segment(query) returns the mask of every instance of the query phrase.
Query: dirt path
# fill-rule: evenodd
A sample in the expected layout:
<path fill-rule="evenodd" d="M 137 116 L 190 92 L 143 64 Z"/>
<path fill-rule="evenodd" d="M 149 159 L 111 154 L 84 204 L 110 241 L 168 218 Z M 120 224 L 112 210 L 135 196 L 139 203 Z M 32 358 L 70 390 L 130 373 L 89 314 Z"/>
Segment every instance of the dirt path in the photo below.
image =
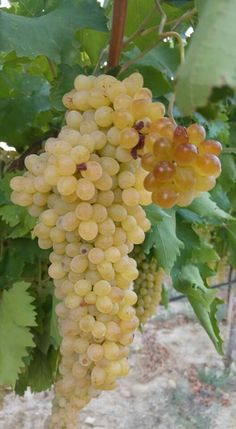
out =
<path fill-rule="evenodd" d="M 168 316 L 163 312 L 149 323 L 143 335 L 137 334 L 132 350 L 131 359 L 132 369 L 130 375 L 119 383 L 119 387 L 116 391 L 103 393 L 100 397 L 89 404 L 81 416 L 81 429 L 232 429 L 236 428 L 236 370 L 233 366 L 230 377 L 224 375 L 222 360 L 216 353 L 208 338 L 201 328 L 193 319 L 189 319 L 189 308 L 186 304 L 175 303 L 170 308 Z M 46 423 L 51 407 L 50 400 L 53 395 L 49 392 L 33 395 L 28 391 L 24 398 L 17 398 L 12 395 L 7 396 L 4 409 L 0 413 L 0 429 L 46 429 Z"/>

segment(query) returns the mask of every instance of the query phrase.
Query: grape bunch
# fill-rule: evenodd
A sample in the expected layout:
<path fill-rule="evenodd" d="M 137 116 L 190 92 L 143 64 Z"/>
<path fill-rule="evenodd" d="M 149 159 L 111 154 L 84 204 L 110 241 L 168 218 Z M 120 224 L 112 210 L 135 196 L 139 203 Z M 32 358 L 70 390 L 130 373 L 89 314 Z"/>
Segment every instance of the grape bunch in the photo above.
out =
<path fill-rule="evenodd" d="M 138 297 L 137 303 L 135 304 L 136 310 L 136 314 L 141 324 L 145 324 L 151 316 L 155 315 L 157 307 L 161 301 L 162 287 L 163 282 L 165 278 L 165 272 L 160 268 L 158 268 L 158 264 L 156 259 L 154 257 L 149 261 L 146 257 L 141 246 L 135 246 L 132 255 L 137 262 L 137 266 L 139 273 L 138 279 L 135 279 L 134 286 L 134 290 Z"/>
<path fill-rule="evenodd" d="M 149 123 L 150 119 L 145 119 L 147 105 L 154 120 L 161 116 L 159 103 L 152 103 L 150 90 L 143 88 L 142 76 L 135 73 L 121 82 L 106 74 L 98 77 L 79 75 L 75 80 L 75 88 L 63 97 L 63 101 L 68 110 L 66 114 L 66 124 L 56 138 L 50 138 L 45 142 L 44 151 L 38 155 L 29 155 L 25 161 L 27 171 L 24 175 L 11 180 L 12 193 L 11 198 L 14 203 L 26 207 L 31 215 L 39 219 L 33 231 L 41 249 L 52 249 L 50 256 L 49 276 L 54 280 L 55 294 L 60 301 L 56 308 L 61 337 L 59 373 L 56 384 L 51 427 L 73 429 L 77 427 L 78 412 L 103 390 L 115 389 L 117 378 L 128 374 L 128 345 L 132 343 L 134 331 L 139 323 L 135 310 L 137 295 L 132 289 L 133 282 L 138 276 L 137 262 L 129 254 L 137 244 L 142 243 L 150 224 L 141 205 L 151 204 L 151 193 L 144 189 L 143 182 L 147 174 L 140 165 L 140 158 L 132 155 L 132 149 L 139 151 L 141 133 L 135 129 L 137 123 Z"/>
<path fill-rule="evenodd" d="M 183 207 L 189 205 L 196 197 L 200 196 L 203 192 L 211 190 L 215 186 L 216 178 L 221 174 L 221 164 L 219 158 L 222 148 L 220 142 L 213 140 L 206 140 L 206 135 L 205 130 L 201 125 L 194 123 L 187 128 L 180 126 L 175 127 L 171 120 L 165 117 L 153 122 L 149 128 L 149 132 L 145 138 L 145 146 L 146 152 L 142 158 L 142 165 L 145 170 L 149 172 L 144 181 L 144 185 L 146 189 L 152 192 L 152 201 L 163 208 L 170 208 L 176 205 Z"/>

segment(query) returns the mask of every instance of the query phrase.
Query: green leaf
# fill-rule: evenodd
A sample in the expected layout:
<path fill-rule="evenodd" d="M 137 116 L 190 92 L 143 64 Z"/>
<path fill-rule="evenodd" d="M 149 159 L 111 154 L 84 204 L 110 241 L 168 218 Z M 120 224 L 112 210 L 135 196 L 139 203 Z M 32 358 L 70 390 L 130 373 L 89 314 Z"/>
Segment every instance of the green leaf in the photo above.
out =
<path fill-rule="evenodd" d="M 65 107 L 62 102 L 62 98 L 64 94 L 73 88 L 74 80 L 77 75 L 84 72 L 82 68 L 78 65 L 76 65 L 70 66 L 66 64 L 62 64 L 58 66 L 58 71 L 57 78 L 54 83 L 51 90 L 51 96 L 52 106 L 56 109 L 63 112 L 65 111 Z"/>
<path fill-rule="evenodd" d="M 10 196 L 12 191 L 10 187 L 10 182 L 13 177 L 17 175 L 22 175 L 22 172 L 17 171 L 17 172 L 6 173 L 3 178 L 0 179 L 0 204 L 6 204 L 10 202 Z"/>
<path fill-rule="evenodd" d="M 221 337 L 216 317 L 216 313 L 219 305 L 224 302 L 215 297 L 216 291 L 206 287 L 203 281 L 198 268 L 196 266 L 189 264 L 182 268 L 182 269 L 175 277 L 174 282 L 174 286 L 177 290 L 186 295 L 196 315 L 212 341 L 218 353 L 223 354 L 223 341 Z"/>
<path fill-rule="evenodd" d="M 0 120 L 1 124 L 0 135 L 0 139 L 1 139 L 15 146 L 17 143 L 22 141 L 22 133 L 32 127 L 37 116 L 41 112 L 48 111 L 51 107 L 49 96 L 50 88 L 49 83 L 45 80 L 38 76 L 34 76 L 24 72 L 19 71 L 16 69 L 8 68 L 0 71 Z M 28 143 L 24 141 L 24 146 Z"/>
<path fill-rule="evenodd" d="M 200 197 L 196 198 L 193 203 L 189 206 L 189 209 L 203 218 L 207 218 L 213 221 L 214 224 L 214 219 L 223 222 L 226 220 L 230 220 L 233 217 L 218 207 L 216 203 L 212 200 L 210 194 L 208 193 L 203 193 Z"/>
<path fill-rule="evenodd" d="M 165 309 L 168 309 L 169 305 L 169 299 L 170 301 L 169 293 L 167 288 L 164 283 L 162 286 L 161 303 L 161 305 L 163 305 Z"/>
<path fill-rule="evenodd" d="M 19 239 L 15 239 L 10 241 L 8 248 L 7 248 L 3 259 L 0 264 L 0 288 L 3 288 L 12 284 L 12 283 L 21 279 L 24 268 L 28 265 L 28 272 L 29 270 L 29 264 L 32 264 L 34 269 L 34 275 L 37 279 L 38 273 L 38 269 L 40 260 L 47 258 L 48 252 L 40 249 L 39 248 L 36 240 L 32 240 L 29 238 L 21 238 Z"/>
<path fill-rule="evenodd" d="M 236 268 L 236 221 L 232 222 L 229 222 L 227 226 L 227 234 L 229 250 L 229 261 L 231 265 L 235 268 Z"/>
<path fill-rule="evenodd" d="M 221 182 L 222 187 L 225 191 L 229 191 L 235 185 L 236 179 L 236 169 L 235 158 L 233 155 L 229 154 L 223 154 L 221 155 L 222 173 L 219 179 L 220 184 Z"/>
<path fill-rule="evenodd" d="M 191 44 L 187 52 L 186 60 L 179 70 L 176 91 L 176 98 L 177 104 L 184 115 L 192 114 L 198 107 L 205 106 L 209 98 L 214 87 L 223 87 L 228 86 L 234 89 L 236 88 L 236 72 L 235 74 L 236 62 L 235 57 L 232 53 L 234 49 L 234 42 L 236 38 L 236 28 L 235 24 L 236 18 L 236 5 L 235 0 L 208 0 L 205 4 L 200 17 L 200 21 L 197 28 L 194 33 Z M 224 28 L 224 32 L 219 30 Z"/>
<path fill-rule="evenodd" d="M 34 307 L 32 303 L 33 299 L 29 294 L 27 290 L 31 284 L 23 282 L 19 282 L 14 284 L 12 288 L 8 291 L 3 292 L 0 303 L 0 383 L 10 385 L 14 387 L 21 367 L 24 366 L 23 359 L 28 353 L 27 347 L 34 347 L 33 337 L 30 331 L 29 327 L 35 326 L 35 314 Z"/>
<path fill-rule="evenodd" d="M 18 0 L 17 3 L 17 12 L 19 15 L 30 16 L 30 17 L 34 16 L 41 15 L 45 5 L 45 1 L 43 0 Z"/>
<path fill-rule="evenodd" d="M 18 56 L 25 56 L 30 58 L 34 58 L 39 55 L 45 55 L 58 64 L 61 60 L 62 54 L 68 52 L 74 38 L 75 30 L 88 28 L 100 31 L 106 31 L 106 20 L 103 9 L 93 0 L 60 0 L 57 7 L 53 10 L 45 15 L 38 17 L 31 17 L 19 16 L 5 12 L 0 12 L 0 20 L 1 24 L 0 31 L 0 50 L 4 52 L 9 52 L 15 50 Z"/>
<path fill-rule="evenodd" d="M 96 65 L 102 51 L 108 43 L 109 39 L 109 33 L 95 31 L 95 30 L 86 29 L 86 30 L 81 31 L 79 35 L 79 41 L 80 39 L 82 49 L 84 49 L 90 58 L 91 64 Z"/>
<path fill-rule="evenodd" d="M 204 264 L 212 262 L 218 261 L 220 258 L 215 249 L 213 245 L 203 239 L 202 239 L 200 243 L 200 247 L 199 248 L 195 248 L 194 247 L 192 256 L 196 263 L 204 263 Z"/>
<path fill-rule="evenodd" d="M 144 206 L 144 211 L 145 209 L 146 214 L 152 225 L 155 225 L 157 221 L 158 222 L 164 220 L 162 219 L 167 217 L 169 218 L 172 216 L 166 211 L 165 211 L 155 204 L 151 204 L 147 206 Z"/>
<path fill-rule="evenodd" d="M 36 349 L 28 370 L 28 385 L 33 393 L 44 391 L 50 388 L 53 382 L 52 372 L 48 355 L 43 354 L 40 350 Z"/>
<path fill-rule="evenodd" d="M 4 222 L 5 221 L 10 227 L 13 227 L 17 225 L 21 220 L 16 206 L 12 205 L 6 205 L 1 207 L 0 208 L 0 216 Z"/>
<path fill-rule="evenodd" d="M 144 55 L 143 57 L 138 59 L 136 64 L 145 67 L 150 67 L 154 68 L 158 70 L 169 78 L 173 78 L 179 65 L 180 60 L 180 56 L 178 47 L 174 47 L 169 43 L 163 43 L 163 41 L 160 45 L 155 47 Z M 124 53 L 123 56 L 125 62 L 129 60 L 133 60 L 134 59 L 141 54 L 142 51 L 136 47 L 130 51 Z"/>
<path fill-rule="evenodd" d="M 176 234 L 176 223 L 175 214 L 170 218 L 165 218 L 156 226 L 154 231 L 149 234 L 153 235 L 153 239 L 155 243 L 155 253 L 159 266 L 163 268 L 166 273 L 169 274 L 177 258 L 180 253 L 180 249 L 183 248 L 183 243 L 178 238 Z"/>

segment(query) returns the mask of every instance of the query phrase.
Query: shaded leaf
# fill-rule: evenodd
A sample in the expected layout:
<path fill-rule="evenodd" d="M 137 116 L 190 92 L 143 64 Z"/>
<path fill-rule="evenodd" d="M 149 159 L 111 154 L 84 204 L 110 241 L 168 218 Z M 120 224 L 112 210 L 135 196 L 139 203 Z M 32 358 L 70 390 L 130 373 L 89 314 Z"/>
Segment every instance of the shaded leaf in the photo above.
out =
<path fill-rule="evenodd" d="M 218 1 L 212 0 L 208 0 L 203 8 L 198 26 L 194 33 L 191 44 L 187 52 L 186 60 L 179 70 L 176 91 L 176 101 L 183 114 L 187 115 L 193 113 L 196 108 L 206 105 L 209 98 L 214 87 L 221 87 L 228 86 L 234 89 L 236 88 L 236 75 L 235 71 L 236 65 L 236 61 L 235 57 L 232 53 L 234 49 L 234 42 L 236 38 L 236 28 L 235 24 L 236 16 L 236 5 L 235 0 L 224 0 Z M 219 29 L 224 29 L 224 31 L 219 31 Z"/>
<path fill-rule="evenodd" d="M 45 15 L 38 17 L 30 17 L 20 16 L 4 12 L 0 12 L 0 50 L 7 52 L 15 50 L 18 56 L 25 56 L 30 58 L 34 58 L 39 55 L 45 55 L 55 62 L 60 62 L 62 54 L 69 48 L 74 37 L 75 30 L 80 29 L 91 28 L 100 31 L 106 31 L 106 20 L 103 10 L 98 3 L 91 0 L 60 0 L 57 7 Z"/>

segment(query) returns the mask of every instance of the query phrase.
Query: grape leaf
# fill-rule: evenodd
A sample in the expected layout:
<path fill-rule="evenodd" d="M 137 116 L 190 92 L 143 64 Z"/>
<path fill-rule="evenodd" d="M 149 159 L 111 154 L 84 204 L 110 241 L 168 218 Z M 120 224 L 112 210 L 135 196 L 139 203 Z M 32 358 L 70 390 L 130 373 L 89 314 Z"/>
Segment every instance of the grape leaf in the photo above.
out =
<path fill-rule="evenodd" d="M 0 184 L 0 204 L 6 204 L 10 202 L 10 196 L 12 191 L 10 187 L 10 182 L 12 178 L 16 175 L 22 175 L 22 172 L 16 171 L 17 172 L 6 173 L 2 179 L 1 177 Z"/>
<path fill-rule="evenodd" d="M 214 87 L 225 87 L 236 88 L 236 61 L 235 57 L 232 53 L 234 49 L 234 42 L 236 38 L 236 28 L 235 24 L 236 16 L 236 4 L 235 0 L 207 0 L 201 14 L 199 23 L 193 35 L 191 44 L 187 52 L 186 59 L 178 73 L 178 79 L 176 89 L 176 102 L 183 114 L 186 115 L 193 113 L 196 108 L 205 106 Z M 224 29 L 224 31 L 219 31 L 219 29 Z"/>
<path fill-rule="evenodd" d="M 37 277 L 38 274 L 39 264 L 40 261 L 48 257 L 48 252 L 44 250 L 39 249 L 38 245 L 36 240 L 32 240 L 29 238 L 20 238 L 9 241 L 9 245 L 5 252 L 3 260 L 0 263 L 0 289 L 10 285 L 14 282 L 20 280 L 24 269 L 27 266 L 28 269 L 26 274 L 26 278 L 30 278 L 29 267 L 33 265 L 33 277 Z"/>
<path fill-rule="evenodd" d="M 156 222 L 161 221 L 164 219 L 162 218 L 169 217 L 170 219 L 171 215 L 167 213 L 169 212 L 163 210 L 158 206 L 155 204 L 151 204 L 147 206 L 144 206 L 144 211 L 145 209 L 146 214 L 152 225 L 155 225 Z"/>
<path fill-rule="evenodd" d="M 22 140 L 22 133 L 34 124 L 35 119 L 40 112 L 48 111 L 51 107 L 51 103 L 49 97 L 50 87 L 48 82 L 44 79 L 38 76 L 33 76 L 28 73 L 19 71 L 17 69 L 9 68 L 5 68 L 0 71 L 0 119 L 1 123 L 0 138 L 1 139 L 15 146 L 15 144 Z"/>
<path fill-rule="evenodd" d="M 217 261 L 220 259 L 219 256 L 214 248 L 214 246 L 210 243 L 202 239 L 200 242 L 200 247 L 198 248 L 194 248 L 193 251 L 192 258 L 194 262 L 194 259 L 196 263 L 204 263 L 204 264 Z"/>
<path fill-rule="evenodd" d="M 229 191 L 235 185 L 236 179 L 236 167 L 235 163 L 234 156 L 230 154 L 222 154 L 221 157 L 222 169 L 222 173 L 219 179 L 219 181 L 225 191 Z"/>
<path fill-rule="evenodd" d="M 86 51 L 90 59 L 91 63 L 91 64 L 95 65 L 97 62 L 103 50 L 107 44 L 109 40 L 109 33 L 105 32 L 100 32 L 93 30 L 89 29 L 85 29 L 79 33 L 79 39 L 81 43 L 81 47 Z"/>
<path fill-rule="evenodd" d="M 46 390 L 50 388 L 53 382 L 53 378 L 48 355 L 43 353 L 36 349 L 34 353 L 32 361 L 30 363 L 28 370 L 28 385 L 33 393 L 40 392 Z"/>
<path fill-rule="evenodd" d="M 236 265 L 236 223 L 235 221 L 233 222 L 229 222 L 229 224 L 227 226 L 227 234 L 229 249 L 229 260 L 231 264 L 235 269 Z"/>
<path fill-rule="evenodd" d="M 216 313 L 219 305 L 224 302 L 215 297 L 216 293 L 215 290 L 206 287 L 201 276 L 198 268 L 194 265 L 188 264 L 183 267 L 182 270 L 174 274 L 174 288 L 186 295 L 196 315 L 212 341 L 219 354 L 223 354 L 223 341 L 221 337 L 216 317 Z"/>
<path fill-rule="evenodd" d="M 4 52 L 9 52 L 15 50 L 18 56 L 25 56 L 30 58 L 34 58 L 39 55 L 45 55 L 57 63 L 61 62 L 62 54 L 69 50 L 74 38 L 75 30 L 89 28 L 101 31 L 107 31 L 106 22 L 103 9 L 93 0 L 60 0 L 57 7 L 48 13 L 39 17 L 28 17 L 16 15 L 5 12 L 0 12 L 0 20 L 1 24 L 0 31 L 0 50 Z M 64 55 L 64 62 L 66 58 Z"/>
<path fill-rule="evenodd" d="M 170 273 L 171 270 L 177 258 L 180 253 L 180 249 L 183 248 L 183 244 L 176 235 L 176 223 L 175 216 L 174 214 L 170 217 L 166 217 L 152 227 L 151 231 L 146 235 L 146 239 L 144 245 L 144 252 L 149 253 L 152 247 L 155 246 L 155 255 L 157 259 L 159 266 L 163 268 L 166 273 Z"/>
<path fill-rule="evenodd" d="M 35 326 L 35 311 L 32 303 L 33 299 L 27 291 L 30 285 L 29 283 L 21 282 L 16 282 L 10 290 L 3 292 L 0 303 L 0 383 L 14 386 L 16 382 L 18 373 L 23 365 L 23 359 L 28 353 L 27 347 L 34 347 L 33 337 L 29 328 Z"/>
<path fill-rule="evenodd" d="M 200 197 L 196 198 L 193 202 L 189 207 L 189 209 L 203 218 L 207 218 L 214 223 L 216 221 L 223 223 L 226 219 L 227 220 L 233 219 L 232 216 L 227 213 L 218 207 L 216 203 L 212 200 L 210 194 L 206 192 L 207 193 L 203 193 Z"/>

